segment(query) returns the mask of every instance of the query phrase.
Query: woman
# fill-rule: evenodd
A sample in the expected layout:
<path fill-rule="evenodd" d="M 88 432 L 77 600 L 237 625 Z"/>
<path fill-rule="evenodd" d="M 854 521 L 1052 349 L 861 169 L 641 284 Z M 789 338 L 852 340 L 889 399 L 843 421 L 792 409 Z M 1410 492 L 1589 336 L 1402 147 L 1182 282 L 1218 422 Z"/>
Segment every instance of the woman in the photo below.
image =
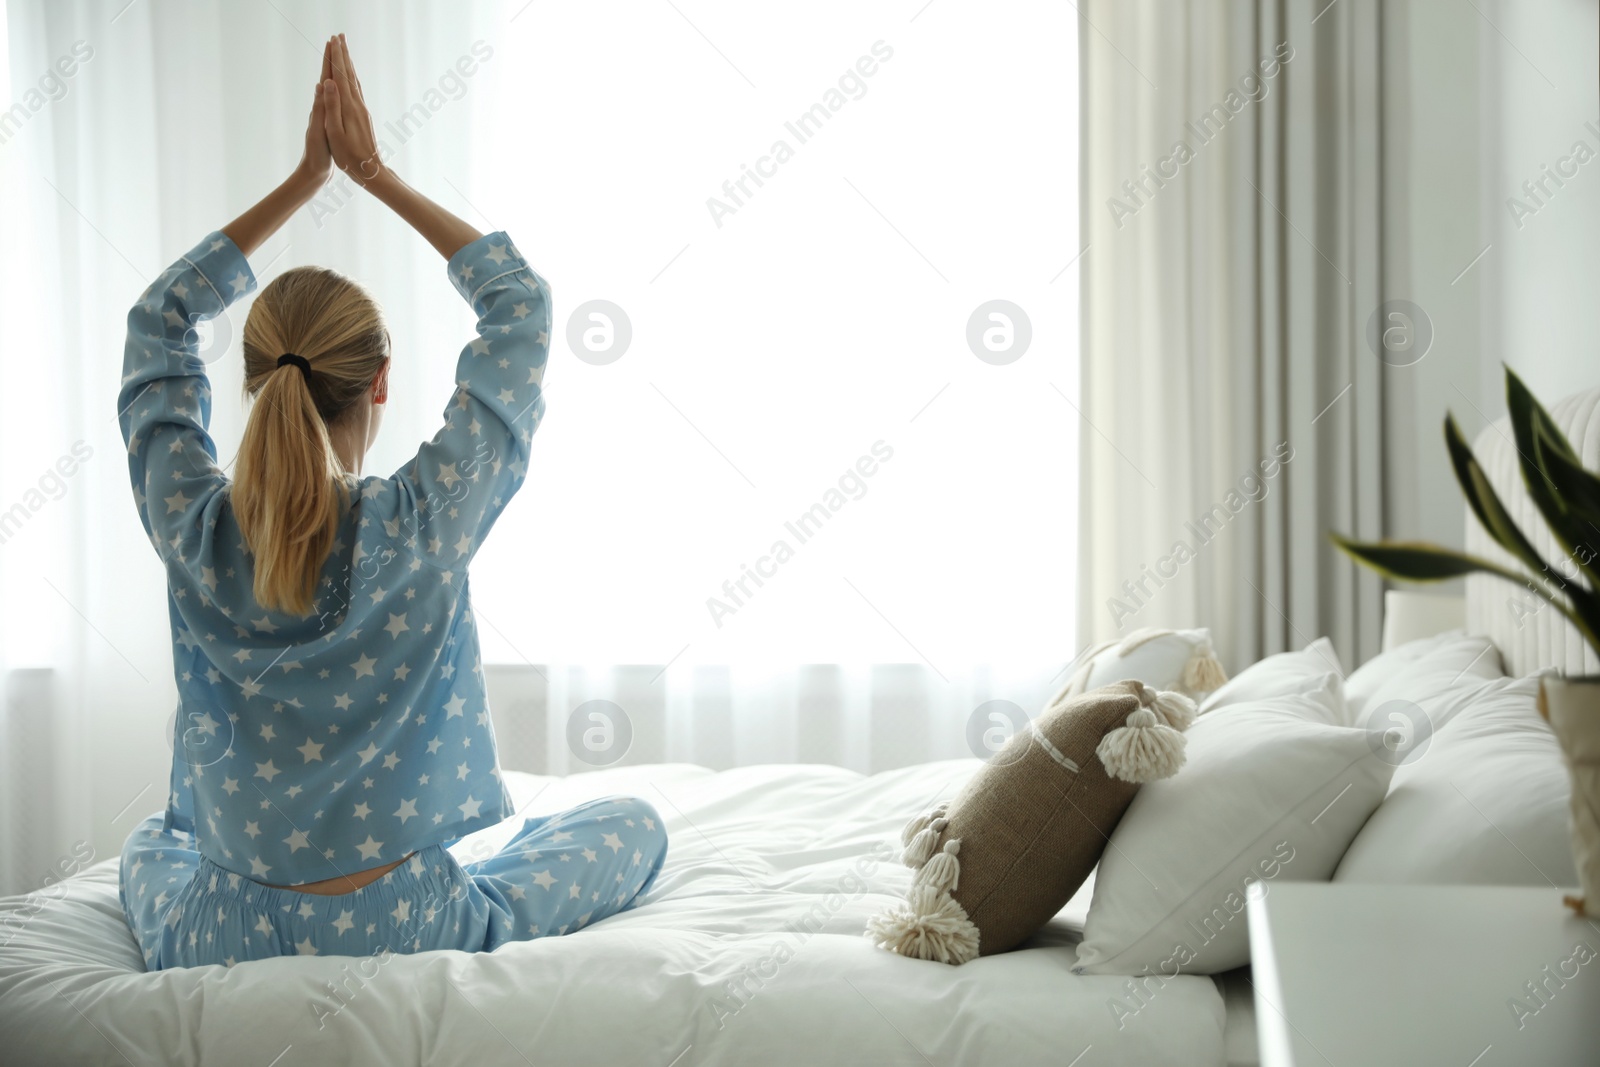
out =
<path fill-rule="evenodd" d="M 167 571 L 180 709 L 168 809 L 145 820 L 124 845 L 121 870 L 122 905 L 150 969 L 233 962 L 291 953 L 360 955 L 438 949 L 491 950 L 508 941 L 570 932 L 630 906 L 653 882 L 667 848 L 660 816 L 640 799 L 610 798 L 527 823 L 499 855 L 462 867 L 444 846 L 512 814 L 496 757 L 466 576 L 474 552 L 526 474 L 531 439 L 544 410 L 541 387 L 551 321 L 548 290 L 503 231 L 485 236 L 405 184 L 379 157 L 372 123 L 342 35 L 327 42 L 302 160 L 286 183 L 169 268 L 132 308 L 119 410 L 139 512 Z M 390 339 L 378 306 L 356 283 L 328 269 L 288 270 L 259 294 L 243 327 L 246 392 L 255 397 L 231 482 L 218 467 L 208 429 L 210 389 L 192 329 L 256 286 L 246 258 L 317 192 L 337 165 L 409 224 L 446 258 L 449 279 L 478 315 L 477 336 L 462 350 L 443 428 L 393 477 L 360 477 L 387 398 Z"/>

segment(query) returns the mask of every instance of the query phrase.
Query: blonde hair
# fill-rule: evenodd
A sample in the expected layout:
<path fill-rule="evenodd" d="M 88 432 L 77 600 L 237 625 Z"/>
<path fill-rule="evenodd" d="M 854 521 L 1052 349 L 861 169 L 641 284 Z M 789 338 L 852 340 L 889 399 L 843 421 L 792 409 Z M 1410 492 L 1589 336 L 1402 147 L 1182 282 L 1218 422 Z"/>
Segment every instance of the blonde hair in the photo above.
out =
<path fill-rule="evenodd" d="M 389 358 L 389 337 L 379 306 L 359 285 L 336 271 L 316 266 L 288 270 L 262 289 L 250 311 L 243 330 L 244 390 L 254 401 L 240 445 L 231 492 L 233 511 L 247 547 L 255 559 L 253 595 L 264 608 L 309 616 L 317 577 L 331 550 L 340 518 L 349 504 L 347 473 L 331 442 L 329 430 L 367 392 Z M 296 354 L 310 363 L 309 376 L 293 363 L 278 364 L 283 354 Z"/>

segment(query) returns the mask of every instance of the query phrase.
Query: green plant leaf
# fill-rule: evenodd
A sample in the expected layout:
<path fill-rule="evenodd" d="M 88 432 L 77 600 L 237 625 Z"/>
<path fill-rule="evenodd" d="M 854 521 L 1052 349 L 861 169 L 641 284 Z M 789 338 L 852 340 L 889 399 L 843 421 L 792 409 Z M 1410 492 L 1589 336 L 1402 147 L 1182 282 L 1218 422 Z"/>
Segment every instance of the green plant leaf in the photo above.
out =
<path fill-rule="evenodd" d="M 1536 436 L 1543 435 L 1559 454 L 1572 463 L 1581 465 L 1581 458 L 1560 429 L 1554 419 L 1520 379 L 1508 369 L 1508 374 L 1515 378 L 1518 386 L 1526 395 L 1530 403 L 1529 411 L 1532 418 L 1532 425 Z"/>
<path fill-rule="evenodd" d="M 1551 483 L 1553 495 L 1570 518 L 1571 531 L 1579 540 L 1574 546 L 1573 559 L 1588 578 L 1592 589 L 1600 588 L 1600 500 L 1600 477 L 1585 469 L 1566 445 L 1565 439 L 1553 440 L 1541 424 L 1536 424 L 1534 430 L 1535 458 Z"/>
<path fill-rule="evenodd" d="M 1529 577 L 1479 557 L 1426 542 L 1412 542 L 1388 540 L 1373 542 L 1356 541 L 1331 532 L 1330 537 L 1336 546 L 1357 561 L 1391 579 L 1414 582 L 1446 581 L 1477 572 L 1487 572 L 1536 589 L 1548 598 L 1550 594 Z"/>
<path fill-rule="evenodd" d="M 1554 503 L 1550 496 L 1550 484 L 1535 461 L 1534 424 L 1542 415 L 1546 422 L 1549 417 L 1532 393 L 1508 365 L 1505 369 L 1507 403 L 1518 461 L 1529 494 L 1543 512 L 1545 502 Z"/>
<path fill-rule="evenodd" d="M 1476 556 L 1424 542 L 1404 542 L 1398 541 L 1360 542 L 1329 532 L 1332 542 L 1353 559 L 1391 580 L 1418 582 L 1444 581 L 1474 573 L 1488 573 L 1531 589 L 1542 597 L 1571 622 L 1591 647 L 1600 653 L 1600 597 L 1575 585 L 1568 594 L 1575 603 L 1570 608 L 1558 594 L 1535 579 Z"/>
<path fill-rule="evenodd" d="M 1593 565 L 1593 528 L 1583 520 L 1568 510 L 1557 491 L 1555 483 L 1541 462 L 1540 440 L 1549 440 L 1554 451 L 1562 453 L 1576 461 L 1576 457 L 1554 421 L 1514 371 L 1506 367 L 1507 399 L 1519 462 L 1525 487 L 1564 554 L 1582 567 L 1586 558 Z M 1552 568 L 1543 572 L 1569 593 L 1578 586 L 1562 577 Z"/>
<path fill-rule="evenodd" d="M 1542 430 L 1536 429 L 1534 438 L 1537 451 L 1536 458 L 1548 477 L 1557 496 L 1566 509 L 1593 522 L 1600 523 L 1600 477 L 1583 467 L 1577 459 L 1563 452 L 1558 442 L 1552 441 Z"/>
<path fill-rule="evenodd" d="M 1460 487 L 1479 522 L 1494 541 L 1535 573 L 1549 574 L 1560 589 L 1566 589 L 1567 579 L 1552 570 L 1515 523 L 1472 452 L 1453 417 L 1447 414 L 1444 426 L 1446 445 Z"/>

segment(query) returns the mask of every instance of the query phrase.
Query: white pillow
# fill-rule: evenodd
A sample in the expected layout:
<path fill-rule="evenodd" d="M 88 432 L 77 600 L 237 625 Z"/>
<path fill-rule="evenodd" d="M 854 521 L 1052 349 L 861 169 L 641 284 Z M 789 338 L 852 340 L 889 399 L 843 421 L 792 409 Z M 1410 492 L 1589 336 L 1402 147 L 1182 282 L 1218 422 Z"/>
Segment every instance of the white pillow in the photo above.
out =
<path fill-rule="evenodd" d="M 1167 630 L 1147 628 L 1135 631 L 1114 641 L 1109 641 L 1089 650 L 1052 704 L 1064 697 L 1074 696 L 1120 681 L 1136 679 L 1156 690 L 1176 690 L 1195 699 L 1227 682 L 1227 676 L 1214 654 L 1208 630 L 1202 628 L 1186 630 Z"/>
<path fill-rule="evenodd" d="M 1471 693 L 1483 681 L 1505 677 L 1500 654 L 1488 637 L 1468 635 L 1459 630 L 1415 641 L 1375 657 L 1345 679 L 1346 699 L 1353 725 L 1365 725 L 1367 716 L 1384 702 L 1406 699 L 1426 708 L 1436 728 L 1444 724 L 1434 706 L 1455 690 L 1458 694 Z"/>
<path fill-rule="evenodd" d="M 1506 677 L 1499 655 L 1489 638 L 1475 637 L 1444 643 L 1410 662 L 1368 693 L 1359 713 L 1349 721 L 1360 727 L 1388 704 L 1399 702 L 1416 705 L 1426 712 L 1436 731 L 1478 693 L 1484 682 Z"/>
<path fill-rule="evenodd" d="M 1229 705 L 1292 696 L 1308 696 L 1319 704 L 1322 721 L 1342 725 L 1349 723 L 1343 686 L 1344 671 L 1336 651 L 1328 637 L 1320 637 L 1303 650 L 1280 653 L 1266 657 L 1240 673 L 1208 697 L 1198 708 L 1201 715 Z"/>
<path fill-rule="evenodd" d="M 1570 779 L 1556 738 L 1537 711 L 1538 677 L 1464 680 L 1436 699 L 1427 712 L 1442 718 L 1430 738 L 1392 757 L 1400 760 L 1388 796 L 1351 843 L 1333 879 L 1340 882 L 1576 886 L 1578 881 L 1567 830 Z M 1372 709 L 1387 716 L 1381 702 Z M 1408 718 L 1403 708 L 1394 719 Z"/>
<path fill-rule="evenodd" d="M 1187 764 L 1175 777 L 1143 785 L 1111 836 L 1100 864 L 1075 971 L 1092 974 L 1217 973 L 1248 963 L 1245 890 L 1250 881 L 1324 881 L 1332 874 L 1349 843 L 1384 796 L 1394 767 L 1371 749 L 1363 731 L 1326 722 L 1327 701 L 1311 693 L 1227 705 L 1197 719 L 1188 732 Z"/>

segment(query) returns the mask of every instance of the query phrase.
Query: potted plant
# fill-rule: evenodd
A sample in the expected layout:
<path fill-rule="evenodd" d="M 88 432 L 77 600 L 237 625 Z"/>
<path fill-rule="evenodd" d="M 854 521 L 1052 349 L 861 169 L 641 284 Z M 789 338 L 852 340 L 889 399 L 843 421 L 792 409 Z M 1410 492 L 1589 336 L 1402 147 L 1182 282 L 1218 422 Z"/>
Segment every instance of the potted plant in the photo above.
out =
<path fill-rule="evenodd" d="M 1491 538 L 1526 569 L 1521 572 L 1463 552 L 1421 542 L 1357 542 L 1332 533 L 1334 544 L 1355 559 L 1391 579 L 1420 582 L 1449 580 L 1473 572 L 1487 572 L 1527 586 L 1561 612 L 1598 656 L 1600 650 L 1600 477 L 1583 467 L 1579 456 L 1524 383 L 1507 367 L 1507 402 L 1524 486 L 1565 556 L 1566 567 L 1552 567 L 1512 520 L 1451 416 L 1444 421 L 1445 437 L 1455 475 L 1472 510 Z M 1600 913 L 1600 676 L 1550 677 L 1541 680 L 1539 711 L 1550 723 L 1568 761 L 1572 779 L 1571 838 L 1583 896 L 1564 899 L 1582 915 L 1587 901 Z"/>

